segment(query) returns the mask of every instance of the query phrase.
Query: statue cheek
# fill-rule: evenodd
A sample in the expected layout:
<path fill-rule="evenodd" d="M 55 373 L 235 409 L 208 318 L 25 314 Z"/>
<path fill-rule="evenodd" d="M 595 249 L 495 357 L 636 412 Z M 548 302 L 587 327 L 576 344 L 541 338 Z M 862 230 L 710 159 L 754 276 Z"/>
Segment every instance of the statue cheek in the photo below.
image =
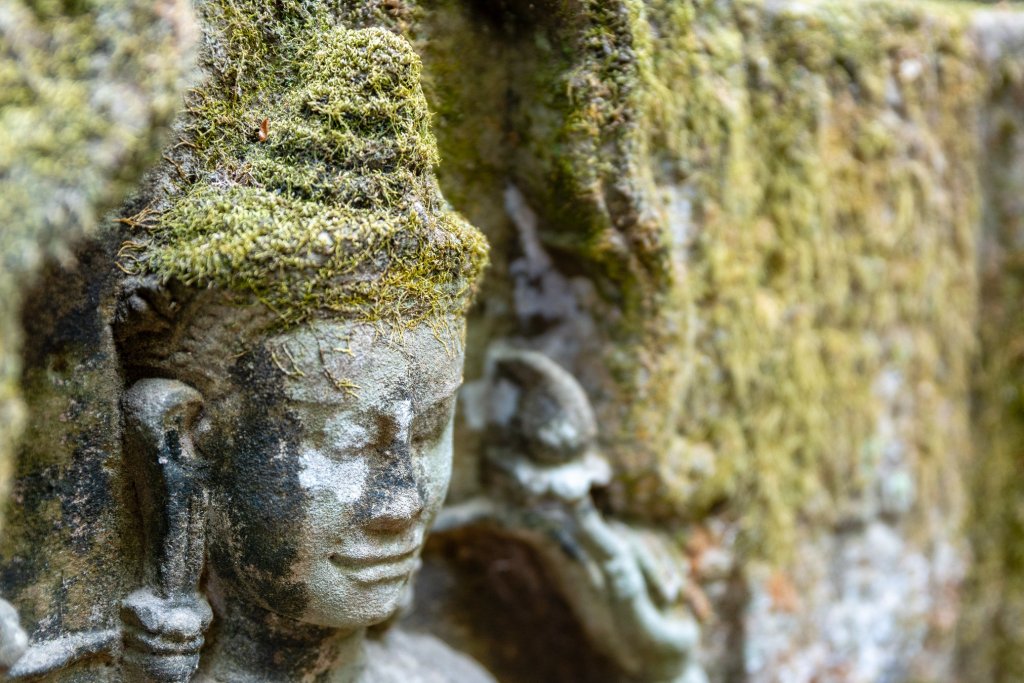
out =
<path fill-rule="evenodd" d="M 442 505 L 446 496 L 451 479 L 453 454 L 450 432 L 450 427 L 448 433 L 440 443 L 424 452 L 419 461 L 417 476 L 418 484 L 425 501 L 428 514 L 433 516 Z"/>
<path fill-rule="evenodd" d="M 303 447 L 299 456 L 299 483 L 311 505 L 305 517 L 306 530 L 316 537 L 329 539 L 343 536 L 350 525 L 360 500 L 365 497 L 370 468 L 364 458 L 354 457 L 339 460 L 327 456 L 315 448 Z"/>
<path fill-rule="evenodd" d="M 222 419 L 217 439 L 212 440 L 207 454 L 212 460 L 211 501 L 215 511 L 210 520 L 211 561 L 225 587 L 239 597 L 278 612 L 297 613 L 305 602 L 300 583 L 293 580 L 295 564 L 300 559 L 303 516 L 311 504 L 299 481 L 300 468 L 295 454 L 301 435 L 297 422 L 289 415 L 253 401 L 245 401 L 234 420 Z"/>

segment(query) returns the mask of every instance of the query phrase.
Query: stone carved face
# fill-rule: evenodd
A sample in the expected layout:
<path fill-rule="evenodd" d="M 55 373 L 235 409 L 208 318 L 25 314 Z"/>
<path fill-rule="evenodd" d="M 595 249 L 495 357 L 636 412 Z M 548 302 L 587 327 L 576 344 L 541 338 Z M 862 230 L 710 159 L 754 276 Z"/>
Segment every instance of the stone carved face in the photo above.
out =
<path fill-rule="evenodd" d="M 443 501 L 450 478 L 455 394 L 462 380 L 462 344 L 445 342 L 436 325 L 422 324 L 401 333 L 380 334 L 367 324 L 320 322 L 277 336 L 236 362 L 225 398 L 209 402 L 195 433 L 196 447 L 211 465 L 209 543 L 215 600 L 242 600 L 307 623 L 336 628 L 359 628 L 383 621 L 396 610 L 417 564 L 427 529 Z"/>

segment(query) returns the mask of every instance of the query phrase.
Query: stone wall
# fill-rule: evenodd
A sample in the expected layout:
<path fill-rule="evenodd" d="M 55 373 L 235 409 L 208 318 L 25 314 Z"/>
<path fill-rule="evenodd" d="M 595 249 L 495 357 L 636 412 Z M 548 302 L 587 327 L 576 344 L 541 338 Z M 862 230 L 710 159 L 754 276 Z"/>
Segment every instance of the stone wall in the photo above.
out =
<path fill-rule="evenodd" d="M 4 179 L 0 207 L 0 258 L 0 469 L 0 480 L 9 476 L 11 452 L 25 421 L 18 385 L 22 336 L 18 319 L 21 297 L 45 256 L 71 266 L 75 259 L 67 242 L 95 229 L 100 215 L 120 202 L 155 158 L 176 110 L 189 66 L 195 30 L 189 6 L 176 0 L 141 2 L 30 3 L 8 0 L 2 4 L 0 71 L 0 178 Z"/>
<path fill-rule="evenodd" d="M 602 502 L 608 513 L 671 538 L 696 581 L 687 602 L 705 623 L 703 658 L 715 681 L 1017 681 L 1024 672 L 1019 514 L 1021 432 L 1021 134 L 1024 22 L 1011 6 L 983 11 L 974 3 L 886 1 L 384 0 L 269 4 L 212 0 L 197 5 L 203 32 L 202 74 L 190 90 L 160 164 L 110 225 L 74 247 L 50 247 L 61 233 L 94 232 L 95 217 L 134 186 L 178 100 L 187 23 L 177 5 L 10 6 L 14 24 L 0 28 L 11 47 L 0 62 L 2 101 L 0 149 L 4 224 L 22 227 L 0 233 L 0 293 L 8 443 L 15 435 L 20 391 L 30 407 L 3 550 L 3 586 L 37 636 L 106 625 L 137 570 L 130 496 L 119 468 L 118 377 L 109 326 L 122 241 L 158 219 L 164 202 L 203 183 L 253 172 L 237 160 L 258 141 L 256 129 L 297 74 L 296 46 L 335 20 L 350 26 L 385 26 L 409 39 L 421 56 L 445 196 L 490 239 L 492 266 L 471 320 L 453 503 L 477 494 L 481 436 L 473 398 L 493 344 L 541 349 L 579 377 L 598 413 L 603 446 L 617 473 Z M 539 588 L 525 611 L 499 580 L 474 584 L 488 599 L 469 605 L 451 587 L 506 561 L 529 586 L 532 563 L 506 548 L 482 548 L 470 560 L 438 543 L 421 582 L 423 604 L 411 619 L 481 658 L 503 681 L 542 680 L 515 660 L 552 644 L 543 680 L 608 680 L 597 656 L 568 640 L 538 642 L 539 635 L 565 626 L 557 599 Z M 74 42 L 99 35 L 95 25 L 116 25 L 121 48 Z M 954 655 L 958 624 L 964 645 L 960 673 Z"/>
<path fill-rule="evenodd" d="M 983 214 L 979 237 L 980 308 L 978 322 L 979 350 L 973 384 L 974 459 L 966 474 L 972 502 L 968 525 L 975 556 L 965 600 L 966 608 L 962 622 L 964 673 L 966 680 L 1015 681 L 1024 676 L 1024 636 L 1021 537 L 1021 464 L 1024 453 L 1024 358 L 1021 346 L 1024 304 L 1022 249 L 1024 245 L 1024 210 L 1020 189 L 1024 180 L 1024 71 L 1019 60 L 1024 46 L 1024 28 L 1020 19 L 1011 23 L 998 14 L 983 14 L 974 22 L 986 69 L 990 75 L 988 105 L 982 115 L 982 179 Z"/>
<path fill-rule="evenodd" d="M 971 554 L 962 532 L 971 491 L 963 473 L 977 471 L 974 376 L 979 308 L 991 305 L 976 268 L 993 169 L 986 133 L 999 95 L 988 37 L 973 26 L 996 22 L 1008 37 L 1020 33 L 1010 12 L 972 17 L 970 5 L 910 3 L 619 3 L 616 10 L 580 2 L 567 14 L 556 5 L 482 7 L 439 1 L 407 21 L 424 54 L 427 89 L 437 116 L 446 194 L 492 240 L 494 263 L 470 345 L 481 355 L 494 339 L 543 349 L 581 377 L 600 412 L 604 441 L 619 470 L 608 504 L 621 515 L 675 532 L 704 588 L 691 602 L 709 613 L 706 649 L 714 673 L 725 680 L 956 680 L 953 652 L 963 580 Z M 1000 52 L 1004 71 L 1013 69 L 1020 53 L 1009 47 Z M 1004 474 L 997 484 L 1013 491 L 1019 483 Z M 1000 283 L 1006 271 L 998 267 L 987 276 Z M 473 472 L 471 447 L 461 471 Z"/>

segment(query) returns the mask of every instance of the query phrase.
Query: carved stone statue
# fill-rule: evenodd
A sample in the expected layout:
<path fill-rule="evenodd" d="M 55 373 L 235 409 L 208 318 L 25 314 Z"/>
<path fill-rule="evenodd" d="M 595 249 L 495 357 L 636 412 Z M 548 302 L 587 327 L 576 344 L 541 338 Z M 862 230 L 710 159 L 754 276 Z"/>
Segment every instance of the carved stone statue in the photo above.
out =
<path fill-rule="evenodd" d="M 419 61 L 406 41 L 385 30 L 336 28 L 317 33 L 315 42 L 303 47 L 298 79 L 289 86 L 245 154 L 243 175 L 214 174 L 169 197 L 120 248 L 121 280 L 112 323 L 123 383 L 121 461 L 129 474 L 140 530 L 138 584 L 120 600 L 119 624 L 35 640 L 25 654 L 0 650 L 14 664 L 9 677 L 25 679 L 66 672 L 96 656 L 112 663 L 114 680 L 181 683 L 192 680 L 240 683 L 328 680 L 343 683 L 492 682 L 481 666 L 429 636 L 409 634 L 391 623 L 408 600 L 427 534 L 444 501 L 452 471 L 453 419 L 464 359 L 465 314 L 487 256 L 484 238 L 445 203 L 434 176 L 437 154 L 419 81 Z M 488 462 L 493 496 L 469 517 L 523 538 L 542 555 L 588 634 L 628 674 L 650 680 L 697 683 L 704 679 L 692 656 L 698 634 L 692 618 L 669 610 L 674 598 L 627 527 L 607 522 L 591 501 L 591 487 L 607 483 L 611 470 L 595 449 L 596 427 L 588 400 L 571 376 L 537 353 L 498 354 L 492 419 L 497 437 Z M 463 508 L 454 508 L 442 528 L 468 522 Z M 577 551 L 569 557 L 560 549 L 567 539 Z"/>
<path fill-rule="evenodd" d="M 707 680 L 695 657 L 700 635 L 694 617 L 679 604 L 685 577 L 657 558 L 650 545 L 652 541 L 625 525 L 607 520 L 593 503 L 592 489 L 609 484 L 612 470 L 597 450 L 597 424 L 586 394 L 572 376 L 541 353 L 500 349 L 493 353 L 488 409 L 492 445 L 488 451 L 488 495 L 444 510 L 438 531 L 457 530 L 509 536 L 534 549 L 555 580 L 593 644 L 619 666 L 622 672 L 644 681 L 703 683 Z"/>
<path fill-rule="evenodd" d="M 122 269 L 136 274 L 123 282 L 114 324 L 126 389 L 123 396 L 123 462 L 130 469 L 143 530 L 140 586 L 122 600 L 119 628 L 69 634 L 35 643 L 10 671 L 13 678 L 45 675 L 99 654 L 120 663 L 120 676 L 129 681 L 394 681 L 487 681 L 490 677 L 469 660 L 426 638 L 384 631 L 366 655 L 366 629 L 389 620 L 404 603 L 428 528 L 444 498 L 450 476 L 455 395 L 462 378 L 464 315 L 487 255 L 483 238 L 445 203 L 432 174 L 436 156 L 418 80 L 418 59 L 404 40 L 385 31 L 339 28 L 319 37 L 305 63 L 310 75 L 283 100 L 273 144 L 255 146 L 247 163 L 264 172 L 238 183 L 205 182 L 169 202 L 156 226 L 122 248 Z M 289 155 L 296 147 L 325 153 L 297 169 Z M 286 172 L 305 174 L 311 185 L 297 189 Z M 346 153 L 332 162 L 325 149 L 347 144 Z"/>
<path fill-rule="evenodd" d="M 361 320 L 322 318 L 282 332 L 263 328 L 274 320 L 267 312 L 202 301 L 181 306 L 176 329 L 160 335 L 179 341 L 178 349 L 154 346 L 170 353 L 133 359 L 134 372 L 153 375 L 137 379 L 125 397 L 127 453 L 134 469 L 148 536 L 146 585 L 125 600 L 125 664 L 141 680 L 186 680 L 198 666 L 197 681 L 297 681 L 326 675 L 337 681 L 414 680 L 412 672 L 388 673 L 390 638 L 377 642 L 378 654 L 367 658 L 363 643 L 367 628 L 388 620 L 403 604 L 428 528 L 443 501 L 451 471 L 452 419 L 462 372 L 461 318 L 456 310 L 402 329 L 385 329 Z M 416 663 L 421 671 L 437 665 L 440 680 L 488 680 L 485 674 L 452 653 Z M 134 313 L 152 311 L 143 288 L 127 300 Z M 217 634 L 199 657 L 211 613 L 207 598 L 213 606 Z M 210 325 L 240 337 L 238 345 L 211 331 Z M 208 562 L 205 586 L 199 586 L 205 547 Z"/>

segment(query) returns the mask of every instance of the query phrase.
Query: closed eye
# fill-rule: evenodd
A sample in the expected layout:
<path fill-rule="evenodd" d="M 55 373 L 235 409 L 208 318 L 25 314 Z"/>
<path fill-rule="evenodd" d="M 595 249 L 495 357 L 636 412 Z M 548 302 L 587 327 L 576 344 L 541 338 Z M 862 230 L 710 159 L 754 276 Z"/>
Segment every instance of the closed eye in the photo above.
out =
<path fill-rule="evenodd" d="M 456 403 L 456 394 L 452 395 L 429 406 L 414 417 L 411 434 L 414 447 L 420 448 L 437 443 L 443 436 L 453 416 Z"/>
<path fill-rule="evenodd" d="M 374 436 L 373 431 L 362 424 L 351 413 L 338 411 L 326 419 L 322 428 L 316 431 L 319 437 L 318 441 L 322 447 L 326 448 L 337 460 L 361 454 L 373 441 Z"/>

